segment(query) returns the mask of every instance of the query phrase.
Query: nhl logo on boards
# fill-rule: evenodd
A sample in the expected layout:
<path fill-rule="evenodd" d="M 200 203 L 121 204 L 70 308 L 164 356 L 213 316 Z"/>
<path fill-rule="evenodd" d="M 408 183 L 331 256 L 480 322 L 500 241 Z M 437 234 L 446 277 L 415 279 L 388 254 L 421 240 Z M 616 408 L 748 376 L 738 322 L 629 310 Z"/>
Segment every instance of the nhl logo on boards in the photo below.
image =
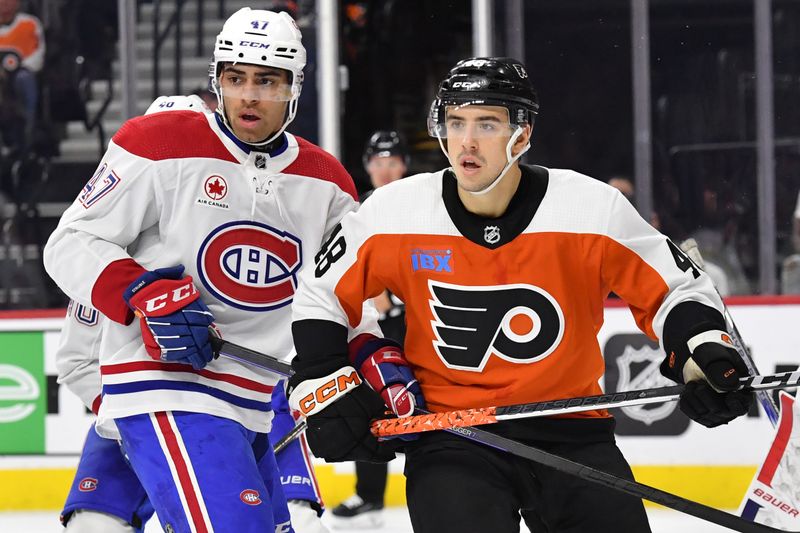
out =
<path fill-rule="evenodd" d="M 484 231 L 484 240 L 489 244 L 495 244 L 500 241 L 500 230 L 499 226 L 485 226 Z"/>
<path fill-rule="evenodd" d="M 658 368 L 663 356 L 659 348 L 646 345 L 636 348 L 628 345 L 616 360 L 619 372 L 617 391 L 624 391 L 667 386 L 672 385 L 672 381 L 662 375 Z M 677 402 L 665 402 L 661 404 L 630 406 L 621 408 L 630 418 L 637 420 L 649 426 L 658 421 L 663 420 L 670 416 L 677 407 Z M 634 374 L 633 367 L 640 366 L 639 372 Z"/>
<path fill-rule="evenodd" d="M 90 477 L 82 478 L 79 483 L 78 488 L 80 492 L 91 492 L 97 489 L 98 484 L 98 480 Z"/>
<path fill-rule="evenodd" d="M 251 489 L 246 489 L 240 493 L 240 498 L 245 504 L 254 506 L 263 503 L 257 490 Z"/>
<path fill-rule="evenodd" d="M 605 343 L 602 349 L 605 362 L 605 378 L 604 389 L 608 393 L 653 388 L 674 384 L 660 373 L 659 367 L 665 356 L 658 343 L 650 339 L 645 334 L 637 333 L 619 333 L 611 336 Z M 622 408 L 615 412 L 616 423 L 615 434 L 620 435 L 650 436 L 655 435 L 680 435 L 688 430 L 691 421 L 677 407 L 676 402 L 663 402 Z"/>

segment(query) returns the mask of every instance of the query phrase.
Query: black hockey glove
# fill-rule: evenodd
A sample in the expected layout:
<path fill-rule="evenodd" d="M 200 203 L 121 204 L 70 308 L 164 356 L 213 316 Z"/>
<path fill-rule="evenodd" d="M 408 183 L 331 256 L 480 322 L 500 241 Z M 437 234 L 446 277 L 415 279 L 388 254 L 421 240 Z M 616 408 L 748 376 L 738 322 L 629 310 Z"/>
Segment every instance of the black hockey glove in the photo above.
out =
<path fill-rule="evenodd" d="M 664 373 L 676 381 L 685 382 L 686 386 L 679 400 L 679 407 L 688 417 L 705 426 L 711 428 L 728 423 L 732 420 L 747 413 L 752 401 L 752 393 L 742 391 L 738 391 L 740 378 L 749 375 L 748 369 L 733 346 L 727 333 L 720 330 L 709 330 L 695 335 L 688 340 L 686 346 L 690 355 L 680 367 L 680 372 Z M 677 370 L 676 353 L 672 351 L 665 362 L 673 370 Z M 662 371 L 666 365 L 662 364 Z"/>
<path fill-rule="evenodd" d="M 314 455 L 330 462 L 352 461 L 387 462 L 395 457 L 395 445 L 390 442 L 379 442 L 370 431 L 370 421 L 382 417 L 386 408 L 380 396 L 367 386 L 361 385 L 361 380 L 353 366 L 343 366 L 323 377 L 309 378 L 307 373 L 299 372 L 288 381 L 289 406 L 307 416 L 306 438 Z"/>

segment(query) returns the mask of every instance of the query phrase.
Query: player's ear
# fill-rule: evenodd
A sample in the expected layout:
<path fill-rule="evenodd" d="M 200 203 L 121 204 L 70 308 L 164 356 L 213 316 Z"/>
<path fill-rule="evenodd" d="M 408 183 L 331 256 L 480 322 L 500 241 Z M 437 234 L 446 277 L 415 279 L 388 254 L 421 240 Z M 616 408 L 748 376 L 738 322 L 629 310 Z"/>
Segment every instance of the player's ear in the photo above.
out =
<path fill-rule="evenodd" d="M 515 144 L 520 148 L 526 145 L 530 141 L 532 134 L 533 124 L 526 124 L 523 128 L 523 132 L 518 138 Z"/>

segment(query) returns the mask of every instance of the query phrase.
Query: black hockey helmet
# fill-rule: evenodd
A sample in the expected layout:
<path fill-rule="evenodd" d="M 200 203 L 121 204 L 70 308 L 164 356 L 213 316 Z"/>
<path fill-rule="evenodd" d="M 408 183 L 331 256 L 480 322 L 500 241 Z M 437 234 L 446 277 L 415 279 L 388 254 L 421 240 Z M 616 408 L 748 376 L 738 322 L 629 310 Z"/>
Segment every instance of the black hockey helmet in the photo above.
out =
<path fill-rule="evenodd" d="M 428 121 L 428 133 L 434 137 L 440 136 L 445 122 L 445 112 L 447 107 L 473 104 L 504 107 L 508 110 L 511 126 L 522 126 L 533 123 L 539 108 L 538 96 L 522 63 L 516 59 L 505 57 L 476 57 L 459 61 L 449 72 L 439 86 L 436 97 L 431 106 Z"/>
<path fill-rule="evenodd" d="M 373 133 L 368 140 L 365 146 L 362 158 L 363 165 L 366 168 L 371 158 L 376 156 L 380 157 L 399 156 L 402 158 L 405 165 L 409 166 L 409 151 L 404 138 L 399 132 L 392 130 L 378 130 Z"/>

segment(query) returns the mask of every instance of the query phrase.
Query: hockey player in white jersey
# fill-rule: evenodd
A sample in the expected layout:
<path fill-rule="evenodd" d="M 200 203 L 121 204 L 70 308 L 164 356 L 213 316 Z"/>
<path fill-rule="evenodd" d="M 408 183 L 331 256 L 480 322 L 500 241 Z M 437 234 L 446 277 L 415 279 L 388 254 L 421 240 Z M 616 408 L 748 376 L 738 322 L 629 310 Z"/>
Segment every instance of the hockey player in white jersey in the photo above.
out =
<path fill-rule="evenodd" d="M 272 456 L 271 446 L 261 446 L 272 419 L 270 397 L 278 378 L 270 373 L 223 358 L 212 360 L 207 329 L 212 323 L 225 338 L 277 356 L 291 353 L 290 308 L 300 269 L 313 262 L 315 253 L 342 215 L 357 206 L 353 180 L 330 154 L 284 131 L 296 114 L 306 58 L 299 30 L 288 14 L 243 8 L 228 19 L 216 41 L 210 78 L 220 104 L 215 115 L 181 111 L 159 113 L 129 120 L 113 138 L 94 176 L 65 214 L 47 244 L 44 256 L 46 270 L 66 293 L 80 304 L 93 306 L 110 319 L 102 339 L 101 366 L 103 399 L 98 413 L 97 430 L 102 436 L 120 437 L 130 463 L 145 488 L 163 526 L 176 531 L 292 531 L 283 497 L 259 471 L 258 462 Z M 378 332 L 374 314 L 361 330 Z"/>

